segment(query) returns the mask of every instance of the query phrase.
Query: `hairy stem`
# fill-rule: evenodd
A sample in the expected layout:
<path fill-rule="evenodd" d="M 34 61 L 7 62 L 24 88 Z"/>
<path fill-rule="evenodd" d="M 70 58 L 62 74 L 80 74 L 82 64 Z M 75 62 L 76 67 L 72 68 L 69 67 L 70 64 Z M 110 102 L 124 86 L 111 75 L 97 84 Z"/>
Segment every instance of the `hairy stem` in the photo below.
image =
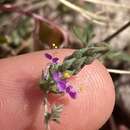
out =
<path fill-rule="evenodd" d="M 47 94 L 45 94 L 44 101 L 44 110 L 45 124 L 45 130 L 50 130 L 49 121 L 48 119 L 47 121 L 48 111 L 49 113 L 48 108 L 48 101 Z"/>

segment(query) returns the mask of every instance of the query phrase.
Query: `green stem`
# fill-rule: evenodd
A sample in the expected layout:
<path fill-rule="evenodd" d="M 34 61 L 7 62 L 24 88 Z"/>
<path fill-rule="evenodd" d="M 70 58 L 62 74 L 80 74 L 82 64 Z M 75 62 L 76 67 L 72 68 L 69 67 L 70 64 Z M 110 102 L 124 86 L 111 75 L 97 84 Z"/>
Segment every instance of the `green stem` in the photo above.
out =
<path fill-rule="evenodd" d="M 50 121 L 46 119 L 47 115 L 49 111 L 48 110 L 48 101 L 47 94 L 46 92 L 44 99 L 44 111 L 45 123 L 45 130 L 50 130 L 49 122 Z"/>

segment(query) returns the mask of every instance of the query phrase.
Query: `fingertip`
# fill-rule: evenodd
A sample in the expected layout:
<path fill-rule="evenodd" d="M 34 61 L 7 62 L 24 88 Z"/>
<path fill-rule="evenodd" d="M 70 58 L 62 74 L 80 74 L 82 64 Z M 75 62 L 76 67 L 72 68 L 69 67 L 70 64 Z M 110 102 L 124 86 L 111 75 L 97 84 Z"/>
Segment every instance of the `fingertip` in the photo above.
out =
<path fill-rule="evenodd" d="M 115 98 L 114 86 L 111 78 L 109 74 L 106 69 L 99 61 L 95 60 L 92 64 L 86 66 L 75 76 L 68 82 L 73 85 L 77 90 L 80 90 L 76 99 L 74 100 L 69 97 L 70 96 L 66 96 L 62 99 L 58 100 L 64 104 L 64 110 L 61 116 L 61 123 L 62 124 L 58 125 L 52 122 L 51 125 L 53 130 L 88 130 L 92 130 L 99 129 L 105 122 L 109 117 L 113 109 Z M 57 50 L 52 50 L 39 52 L 20 56 L 4 60 L 1 62 L 1 66 L 3 66 L 3 70 L 0 70 L 2 77 L 0 80 L 3 82 L 4 81 L 7 87 L 13 89 L 7 89 L 10 91 L 7 91 L 8 95 L 15 97 L 15 95 L 21 97 L 19 101 L 16 105 L 16 109 L 18 110 L 22 99 L 23 104 L 26 103 L 30 109 L 28 109 L 31 114 L 31 109 L 33 106 L 33 115 L 36 116 L 24 115 L 25 121 L 32 120 L 35 116 L 35 129 L 42 130 L 43 125 L 41 124 L 43 120 L 43 112 L 42 99 L 39 88 L 38 88 L 37 84 L 42 72 L 41 72 L 44 67 L 44 70 L 49 62 L 44 56 L 44 52 L 48 52 L 59 58 L 61 62 L 65 56 L 69 55 L 74 51 L 67 49 L 59 49 Z M 29 94 L 27 99 L 23 98 L 23 93 L 20 92 L 25 90 L 35 90 Z M 27 112 L 23 108 L 23 113 L 21 109 L 21 114 Z M 31 125 L 30 123 L 30 128 L 33 128 L 33 121 Z M 8 73 L 2 75 L 6 70 Z M 9 84 L 5 82 L 9 79 Z M 16 98 L 13 100 L 17 100 L 20 98 Z M 57 101 L 56 98 L 52 101 Z M 22 80 L 24 82 L 17 82 Z M 20 67 L 17 70 L 16 67 Z M 5 87 L 3 87 L 5 93 Z M 33 102 L 35 98 L 35 104 Z M 11 101 L 10 103 L 7 105 L 11 105 Z M 18 116 L 15 120 L 17 121 Z M 24 118 L 21 116 L 20 117 Z"/>

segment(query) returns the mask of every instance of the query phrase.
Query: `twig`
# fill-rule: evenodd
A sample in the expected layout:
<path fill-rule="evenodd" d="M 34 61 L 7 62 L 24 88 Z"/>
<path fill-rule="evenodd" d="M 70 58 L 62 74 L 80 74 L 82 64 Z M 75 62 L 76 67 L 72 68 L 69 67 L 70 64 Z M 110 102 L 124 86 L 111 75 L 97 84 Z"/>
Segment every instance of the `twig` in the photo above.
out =
<path fill-rule="evenodd" d="M 110 41 L 119 34 L 123 31 L 130 26 L 130 21 L 127 22 L 127 23 L 120 28 L 115 32 L 109 36 L 105 38 L 102 42 L 106 42 L 106 43 Z"/>
<path fill-rule="evenodd" d="M 84 0 L 84 1 L 93 3 L 102 5 L 109 6 L 116 8 L 130 9 L 130 6 L 119 4 L 109 2 L 98 0 Z"/>
<path fill-rule="evenodd" d="M 73 4 L 68 1 L 64 0 L 59 0 L 61 3 L 74 10 L 80 13 L 81 13 L 81 15 L 94 23 L 102 25 L 106 25 L 103 21 L 107 20 L 106 19 L 105 17 L 101 16 L 99 16 L 91 12 L 84 10 L 86 9 L 80 8 L 80 7 Z"/>
<path fill-rule="evenodd" d="M 124 70 L 112 69 L 108 69 L 107 68 L 108 72 L 118 74 L 126 74 L 130 75 L 130 71 Z"/>

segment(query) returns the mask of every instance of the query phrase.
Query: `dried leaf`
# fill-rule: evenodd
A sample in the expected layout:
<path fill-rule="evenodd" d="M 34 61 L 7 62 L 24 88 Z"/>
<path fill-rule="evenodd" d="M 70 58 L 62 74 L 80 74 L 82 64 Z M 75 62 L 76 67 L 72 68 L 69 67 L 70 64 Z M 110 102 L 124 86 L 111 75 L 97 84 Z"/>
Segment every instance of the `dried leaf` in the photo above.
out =
<path fill-rule="evenodd" d="M 63 45 L 64 47 L 63 42 L 67 43 L 66 40 L 67 42 L 67 37 L 64 32 L 65 31 L 63 31 L 57 26 L 51 23 L 44 21 L 46 22 L 41 21 L 37 21 L 36 23 L 36 27 L 34 31 L 34 38 L 35 44 L 34 42 L 35 48 L 36 49 L 42 49 L 57 48 L 61 48 Z"/>

